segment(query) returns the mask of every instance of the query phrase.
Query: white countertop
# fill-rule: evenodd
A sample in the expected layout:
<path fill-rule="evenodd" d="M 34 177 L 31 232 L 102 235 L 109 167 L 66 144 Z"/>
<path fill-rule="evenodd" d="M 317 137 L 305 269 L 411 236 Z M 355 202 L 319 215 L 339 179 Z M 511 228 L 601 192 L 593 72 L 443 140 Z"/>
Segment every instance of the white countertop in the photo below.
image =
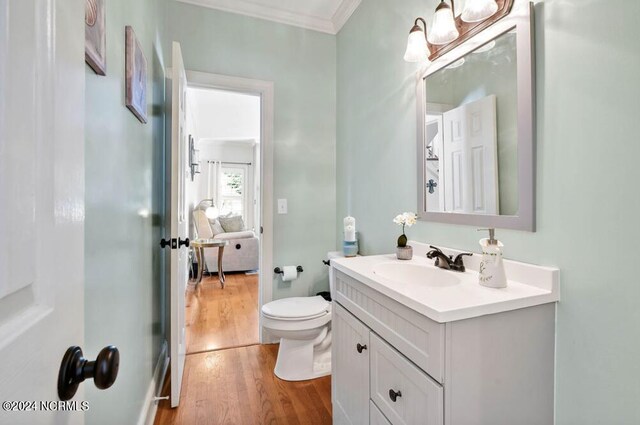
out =
<path fill-rule="evenodd" d="M 411 241 L 410 245 L 414 248 L 413 260 L 397 260 L 395 254 L 380 255 L 333 259 L 330 264 L 336 269 L 400 303 L 440 323 L 465 319 L 559 301 L 559 269 L 533 265 L 508 260 L 504 260 L 508 286 L 501 289 L 490 288 L 479 285 L 477 271 L 481 256 L 477 253 L 472 257 L 465 257 L 464 262 L 467 270 L 463 273 L 439 269 L 433 266 L 434 260 L 428 259 L 425 254 L 430 249 L 428 245 Z M 451 273 L 461 280 L 459 284 L 444 286 L 421 286 L 415 283 L 408 283 L 385 278 L 373 272 L 374 267 L 378 264 L 390 262 L 411 263 L 431 268 L 440 273 Z M 445 253 L 455 255 L 461 251 L 440 247 Z"/>

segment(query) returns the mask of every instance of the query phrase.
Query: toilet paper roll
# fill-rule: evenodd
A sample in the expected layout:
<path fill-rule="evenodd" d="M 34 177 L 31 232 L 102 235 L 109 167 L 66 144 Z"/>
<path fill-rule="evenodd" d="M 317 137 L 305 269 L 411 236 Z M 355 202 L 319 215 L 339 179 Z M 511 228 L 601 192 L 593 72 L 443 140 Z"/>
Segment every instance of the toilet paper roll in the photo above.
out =
<path fill-rule="evenodd" d="M 283 270 L 282 280 L 286 282 L 287 281 L 291 281 L 297 279 L 298 275 L 297 268 L 296 266 L 285 266 L 281 269 Z"/>

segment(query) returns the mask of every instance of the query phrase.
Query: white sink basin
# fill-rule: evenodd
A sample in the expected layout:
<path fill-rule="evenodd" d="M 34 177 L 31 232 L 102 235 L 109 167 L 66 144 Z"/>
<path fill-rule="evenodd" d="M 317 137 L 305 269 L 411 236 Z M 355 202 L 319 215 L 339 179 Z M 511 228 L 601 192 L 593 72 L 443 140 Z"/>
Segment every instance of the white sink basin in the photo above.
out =
<path fill-rule="evenodd" d="M 378 264 L 373 267 L 373 273 L 383 278 L 405 284 L 412 284 L 430 287 L 446 287 L 459 284 L 461 280 L 455 274 L 455 272 L 447 271 L 423 265 L 409 263 L 387 262 Z"/>

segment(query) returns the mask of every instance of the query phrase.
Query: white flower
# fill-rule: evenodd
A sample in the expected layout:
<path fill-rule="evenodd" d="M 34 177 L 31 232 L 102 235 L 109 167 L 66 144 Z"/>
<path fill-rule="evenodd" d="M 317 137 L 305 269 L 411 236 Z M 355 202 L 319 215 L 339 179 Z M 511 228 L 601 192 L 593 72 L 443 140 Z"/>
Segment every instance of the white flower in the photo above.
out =
<path fill-rule="evenodd" d="M 415 213 L 411 212 L 406 212 L 403 214 L 405 218 L 405 222 L 406 226 L 410 227 L 414 224 L 415 224 L 417 220 L 417 216 Z"/>
<path fill-rule="evenodd" d="M 417 219 L 417 215 L 415 213 L 411 212 L 405 212 L 402 214 L 400 214 L 395 217 L 393 221 L 396 224 L 409 227 L 416 223 Z"/>

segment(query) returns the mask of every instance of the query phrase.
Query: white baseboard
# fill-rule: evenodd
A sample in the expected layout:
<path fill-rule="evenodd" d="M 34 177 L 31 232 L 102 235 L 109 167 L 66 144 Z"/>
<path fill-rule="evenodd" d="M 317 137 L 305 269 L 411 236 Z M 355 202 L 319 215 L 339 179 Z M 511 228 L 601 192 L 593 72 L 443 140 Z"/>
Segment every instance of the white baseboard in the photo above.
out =
<path fill-rule="evenodd" d="M 140 413 L 137 425 L 153 425 L 157 411 L 158 403 L 153 399 L 159 395 L 163 385 L 167 369 L 169 364 L 168 349 L 167 341 L 164 341 L 154 372 L 153 376 L 146 394 L 142 409 Z"/>

